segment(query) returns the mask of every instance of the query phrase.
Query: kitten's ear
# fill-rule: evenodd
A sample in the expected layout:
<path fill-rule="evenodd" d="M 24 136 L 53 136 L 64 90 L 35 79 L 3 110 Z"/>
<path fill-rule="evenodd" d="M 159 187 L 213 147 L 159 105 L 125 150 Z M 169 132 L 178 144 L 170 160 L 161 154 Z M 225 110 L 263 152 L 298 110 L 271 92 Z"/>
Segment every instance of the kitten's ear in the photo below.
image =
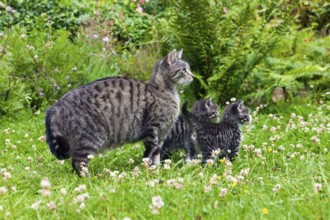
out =
<path fill-rule="evenodd" d="M 206 107 L 210 107 L 212 103 L 210 102 L 212 102 L 210 97 L 209 99 L 207 99 L 206 103 Z"/>
<path fill-rule="evenodd" d="M 177 59 L 176 55 L 177 55 L 176 49 L 173 49 L 165 58 L 166 65 L 167 63 L 170 67 L 171 66 L 175 63 Z"/>
<path fill-rule="evenodd" d="M 244 101 L 240 101 L 239 99 L 238 109 L 241 110 L 245 109 L 244 108 Z"/>
<path fill-rule="evenodd" d="M 177 59 L 180 59 L 178 60 L 182 59 L 182 57 L 183 49 L 182 49 L 178 52 L 177 53 L 177 57 L 176 55 Z"/>

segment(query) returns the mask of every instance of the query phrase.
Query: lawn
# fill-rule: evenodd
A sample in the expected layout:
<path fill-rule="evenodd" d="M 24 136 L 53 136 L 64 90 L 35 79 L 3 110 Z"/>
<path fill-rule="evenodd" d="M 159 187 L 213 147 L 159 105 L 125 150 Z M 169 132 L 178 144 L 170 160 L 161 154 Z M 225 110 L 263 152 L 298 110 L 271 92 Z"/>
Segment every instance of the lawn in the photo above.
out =
<path fill-rule="evenodd" d="M 143 164 L 142 159 L 143 147 L 141 143 L 132 144 L 96 155 L 92 160 L 89 167 L 91 178 L 80 178 L 73 172 L 70 161 L 59 161 L 50 153 L 44 137 L 44 110 L 40 114 L 22 113 L 15 118 L 1 118 L 0 130 L 0 219 L 330 219 L 330 168 L 329 164 L 330 132 L 330 102 L 301 102 L 294 104 L 290 103 L 279 106 L 250 106 L 253 121 L 251 125 L 243 128 L 244 138 L 238 158 L 232 164 L 221 159 L 214 165 L 201 166 L 197 160 L 185 165 L 183 156 L 178 153 L 169 161 L 158 167 L 151 167 Z"/>

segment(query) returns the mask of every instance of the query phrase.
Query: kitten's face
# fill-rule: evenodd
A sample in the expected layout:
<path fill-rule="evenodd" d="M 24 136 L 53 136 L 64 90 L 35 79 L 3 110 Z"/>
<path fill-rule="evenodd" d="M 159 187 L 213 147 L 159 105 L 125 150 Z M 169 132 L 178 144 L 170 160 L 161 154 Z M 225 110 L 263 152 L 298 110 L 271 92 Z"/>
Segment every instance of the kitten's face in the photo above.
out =
<path fill-rule="evenodd" d="M 218 106 L 209 99 L 207 100 L 202 100 L 198 101 L 193 105 L 192 109 L 192 113 L 202 118 L 212 120 L 212 121 L 217 119 L 219 118 L 218 107 Z"/>
<path fill-rule="evenodd" d="M 188 63 L 183 60 L 182 59 L 182 50 L 178 52 L 177 53 L 175 49 L 165 57 L 162 64 L 162 67 L 164 71 L 164 77 L 174 84 L 181 85 L 186 85 L 191 83 L 193 79 L 193 75 L 190 69 L 190 67 Z"/>
<path fill-rule="evenodd" d="M 251 120 L 251 117 L 249 113 L 249 109 L 245 106 L 243 101 L 238 100 L 237 102 L 231 104 L 225 108 L 223 118 L 228 119 L 234 119 L 241 124 L 250 124 Z"/>

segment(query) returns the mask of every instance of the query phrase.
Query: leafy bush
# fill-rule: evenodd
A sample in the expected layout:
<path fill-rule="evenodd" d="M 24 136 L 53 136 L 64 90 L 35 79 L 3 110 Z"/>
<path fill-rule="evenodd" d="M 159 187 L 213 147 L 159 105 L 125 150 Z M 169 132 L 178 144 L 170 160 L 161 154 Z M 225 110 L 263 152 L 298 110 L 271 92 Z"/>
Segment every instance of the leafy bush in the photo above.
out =
<path fill-rule="evenodd" d="M 292 11 L 295 5 L 284 5 L 280 2 L 240 1 L 224 1 L 194 0 L 190 1 L 180 0 L 170 12 L 172 18 L 168 24 L 165 19 L 161 19 L 163 34 L 169 36 L 163 39 L 166 45 L 184 48 L 184 54 L 190 62 L 197 79 L 189 89 L 188 98 L 199 98 L 207 96 L 213 97 L 219 103 L 223 103 L 232 97 L 243 97 L 253 99 L 268 99 L 273 89 L 278 86 L 285 87 L 295 92 L 304 85 L 320 77 L 320 84 L 330 81 L 326 76 L 327 68 L 325 63 L 316 65 L 315 60 L 305 61 L 299 58 L 299 52 L 290 47 L 293 51 L 288 55 L 288 48 L 281 48 L 285 42 L 296 34 L 295 19 L 292 15 Z M 270 63 L 279 59 L 282 63 Z M 327 54 L 325 49 L 322 54 L 325 58 Z M 289 60 L 293 55 L 297 56 Z"/>
<path fill-rule="evenodd" d="M 15 113 L 15 111 L 28 106 L 34 109 L 39 109 L 43 104 L 52 103 L 68 91 L 89 81 L 106 76 L 117 75 L 120 69 L 116 64 L 118 55 L 113 54 L 110 50 L 102 49 L 106 44 L 99 39 L 89 39 L 82 36 L 78 35 L 74 42 L 69 39 L 70 33 L 66 31 L 62 30 L 55 32 L 51 38 L 46 32 L 34 31 L 30 31 L 30 36 L 16 31 L 5 33 L 0 40 L 2 51 L 0 64 L 3 68 L 0 69 L 1 84 L 0 85 L 0 113 L 3 114 Z"/>
<path fill-rule="evenodd" d="M 24 28 L 29 31 L 37 29 L 40 30 L 47 30 L 51 31 L 61 29 L 65 29 L 74 34 L 78 31 L 79 26 L 88 14 L 91 14 L 93 7 L 93 1 L 68 1 L 64 0 L 56 1 L 51 1 L 39 0 L 35 1 L 13 0 L 8 0 L 6 5 L 0 5 L 0 31 L 10 28 L 16 25 Z"/>
<path fill-rule="evenodd" d="M 155 25 L 155 18 L 162 6 L 158 1 L 149 2 L 141 1 L 130 1 L 128 0 L 124 1 L 115 0 L 111 1 L 102 1 L 97 4 L 95 16 L 92 18 L 97 22 L 93 24 L 98 28 L 104 24 L 108 29 L 109 34 L 113 38 L 125 48 L 132 48 L 139 47 L 144 44 L 145 39 L 150 38 L 148 35 L 150 28 Z"/>

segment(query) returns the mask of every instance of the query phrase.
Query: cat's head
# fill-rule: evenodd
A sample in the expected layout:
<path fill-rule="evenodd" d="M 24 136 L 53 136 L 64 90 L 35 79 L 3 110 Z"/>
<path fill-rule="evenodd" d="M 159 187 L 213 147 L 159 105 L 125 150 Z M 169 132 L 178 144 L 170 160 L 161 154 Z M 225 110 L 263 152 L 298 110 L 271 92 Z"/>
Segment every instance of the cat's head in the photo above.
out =
<path fill-rule="evenodd" d="M 245 124 L 249 124 L 251 121 L 251 117 L 249 113 L 249 109 L 245 106 L 243 101 L 239 100 L 227 106 L 224 111 L 223 115 L 222 120 L 234 120 L 238 123 L 242 125 Z"/>
<path fill-rule="evenodd" d="M 219 118 L 218 107 L 211 99 L 205 99 L 207 100 L 202 100 L 195 102 L 191 109 L 192 113 L 199 117 L 203 119 L 216 120 Z"/>
<path fill-rule="evenodd" d="M 182 60 L 182 56 L 183 50 L 180 50 L 178 53 L 175 48 L 166 56 L 155 65 L 151 82 L 154 83 L 158 86 L 163 85 L 167 87 L 172 87 L 178 85 L 187 85 L 191 83 L 193 79 L 193 75 L 190 69 L 189 65 L 186 61 Z"/>

